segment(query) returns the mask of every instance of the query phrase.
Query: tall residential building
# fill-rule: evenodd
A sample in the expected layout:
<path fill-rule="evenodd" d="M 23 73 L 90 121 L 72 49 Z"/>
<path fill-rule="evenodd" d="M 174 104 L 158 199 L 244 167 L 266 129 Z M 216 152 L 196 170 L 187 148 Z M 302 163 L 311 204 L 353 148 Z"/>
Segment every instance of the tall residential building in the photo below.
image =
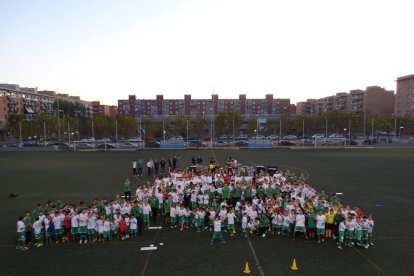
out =
<path fill-rule="evenodd" d="M 348 93 L 343 92 L 330 96 L 318 99 L 309 99 L 305 102 L 299 102 L 297 105 L 297 110 L 296 114 L 300 115 L 315 114 L 320 114 L 327 111 L 338 110 L 350 113 L 361 113 L 365 111 L 369 114 L 384 116 L 391 116 L 394 112 L 394 102 L 395 98 L 394 91 L 384 90 L 386 89 L 376 86 L 371 86 L 363 90 L 358 89 L 356 90 L 352 90 Z"/>
<path fill-rule="evenodd" d="M 397 87 L 395 103 L 394 113 L 397 117 L 410 115 L 414 115 L 414 74 L 409 75 L 397 78 Z"/>
<path fill-rule="evenodd" d="M 164 99 L 163 95 L 157 95 L 155 99 L 139 99 L 134 95 L 129 95 L 128 100 L 118 100 L 118 114 L 135 117 L 144 116 L 151 116 L 188 115 L 217 114 L 220 112 L 238 112 L 242 115 L 267 115 L 288 114 L 295 113 L 296 107 L 290 103 L 290 99 L 275 99 L 272 94 L 267 94 L 264 99 L 247 99 L 246 94 L 240 94 L 238 99 L 219 99 L 218 94 L 213 94 L 211 99 L 192 99 L 191 94 L 186 94 L 183 99 Z"/>
<path fill-rule="evenodd" d="M 117 115 L 117 106 L 103 105 L 100 104 L 100 101 L 91 101 L 93 117 L 94 116 L 105 116 L 116 117 Z"/>
<path fill-rule="evenodd" d="M 92 107 L 90 103 L 86 101 L 82 101 L 78 96 L 70 96 L 67 94 L 57 94 L 53 91 L 38 91 L 37 88 L 23 88 L 15 84 L 0 84 L 0 130 L 4 129 L 6 125 L 9 114 L 25 114 L 28 119 L 32 118 L 35 114 L 45 114 L 52 115 L 54 114 L 53 105 L 57 98 L 60 101 L 76 102 L 85 106 L 88 115 L 92 115 Z"/>

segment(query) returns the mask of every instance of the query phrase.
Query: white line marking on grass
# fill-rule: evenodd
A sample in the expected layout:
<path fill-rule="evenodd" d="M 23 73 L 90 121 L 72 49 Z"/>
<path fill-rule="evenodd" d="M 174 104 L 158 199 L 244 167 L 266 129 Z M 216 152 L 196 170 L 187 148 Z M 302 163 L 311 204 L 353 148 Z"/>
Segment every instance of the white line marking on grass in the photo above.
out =
<path fill-rule="evenodd" d="M 247 238 L 249 245 L 249 246 L 254 257 L 256 264 L 257 267 L 259 271 L 261 276 L 264 276 L 264 273 L 262 268 L 259 262 L 257 255 L 253 246 L 249 237 Z"/>
<path fill-rule="evenodd" d="M 157 250 L 157 247 L 152 246 L 154 247 L 149 246 L 151 247 L 141 247 L 141 251 L 153 250 Z"/>
<path fill-rule="evenodd" d="M 152 230 L 157 229 L 162 229 L 162 227 L 160 226 L 156 226 L 152 227 L 148 227 L 148 229 Z"/>

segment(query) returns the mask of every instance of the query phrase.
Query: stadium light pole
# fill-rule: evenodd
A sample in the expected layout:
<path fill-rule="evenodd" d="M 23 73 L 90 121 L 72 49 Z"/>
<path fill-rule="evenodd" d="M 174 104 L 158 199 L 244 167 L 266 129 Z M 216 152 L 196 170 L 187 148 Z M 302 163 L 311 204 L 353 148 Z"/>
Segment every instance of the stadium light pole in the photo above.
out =
<path fill-rule="evenodd" d="M 210 107 L 210 147 L 212 150 L 213 146 L 213 109 L 214 108 Z"/>
<path fill-rule="evenodd" d="M 62 112 L 64 114 L 63 112 L 65 111 L 58 109 L 58 131 L 59 145 L 59 149 L 61 145 L 61 131 L 60 116 L 60 112 Z"/>
<path fill-rule="evenodd" d="M 305 120 L 303 117 L 302 126 L 302 137 L 303 143 L 302 143 L 304 147 L 305 145 Z"/>
<path fill-rule="evenodd" d="M 79 142 L 79 115 L 80 111 L 78 110 L 73 111 L 76 113 L 77 121 L 77 132 L 76 130 L 77 135 L 77 139 Z"/>

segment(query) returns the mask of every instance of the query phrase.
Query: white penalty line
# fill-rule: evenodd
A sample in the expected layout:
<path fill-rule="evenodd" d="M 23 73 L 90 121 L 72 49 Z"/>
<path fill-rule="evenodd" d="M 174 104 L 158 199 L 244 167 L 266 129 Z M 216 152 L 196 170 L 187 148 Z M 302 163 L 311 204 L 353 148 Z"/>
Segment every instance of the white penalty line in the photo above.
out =
<path fill-rule="evenodd" d="M 148 229 L 153 230 L 163 229 L 162 228 L 161 226 L 155 226 L 153 227 L 148 227 Z"/>
<path fill-rule="evenodd" d="M 249 245 L 249 246 L 251 250 L 255 260 L 256 264 L 257 267 L 259 271 L 261 276 L 264 276 L 264 273 L 262 268 L 260 264 L 256 253 L 249 237 L 247 238 Z"/>
<path fill-rule="evenodd" d="M 151 247 L 141 247 L 140 251 L 141 250 L 142 251 L 157 250 L 157 247 L 153 247 L 155 246 Z"/>

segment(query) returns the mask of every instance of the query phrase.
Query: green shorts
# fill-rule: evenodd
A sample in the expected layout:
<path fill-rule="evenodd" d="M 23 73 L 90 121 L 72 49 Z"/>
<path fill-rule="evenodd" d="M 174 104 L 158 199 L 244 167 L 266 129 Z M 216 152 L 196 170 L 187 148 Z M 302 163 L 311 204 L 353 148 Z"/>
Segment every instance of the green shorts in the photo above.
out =
<path fill-rule="evenodd" d="M 63 233 L 63 229 L 61 228 L 59 229 L 55 229 L 54 233 L 56 234 L 54 235 L 59 235 Z"/>
<path fill-rule="evenodd" d="M 295 226 L 294 231 L 299 232 L 306 232 L 306 228 L 303 226 Z"/>
<path fill-rule="evenodd" d="M 143 222 L 149 222 L 149 214 L 144 214 L 143 217 Z"/>
<path fill-rule="evenodd" d="M 343 231 L 339 231 L 339 235 L 338 239 L 340 243 L 343 243 L 344 241 L 345 236 L 345 232 Z"/>
<path fill-rule="evenodd" d="M 185 221 L 185 217 L 184 216 L 180 216 L 179 219 L 179 224 L 183 224 Z"/>
<path fill-rule="evenodd" d="M 232 230 L 235 229 L 234 224 L 228 224 L 227 226 L 228 230 Z"/>
<path fill-rule="evenodd" d="M 214 232 L 212 240 L 213 238 L 213 240 L 216 239 L 220 239 L 218 238 L 222 239 L 222 232 L 220 231 L 216 231 L 218 232 Z"/>
<path fill-rule="evenodd" d="M 104 231 L 103 234 L 104 238 L 105 238 L 109 239 L 110 237 L 111 232 L 109 231 Z"/>
<path fill-rule="evenodd" d="M 86 232 L 86 226 L 79 226 L 78 229 L 78 233 L 81 234 L 85 234 Z"/>
<path fill-rule="evenodd" d="M 18 232 L 18 240 L 21 241 L 25 241 L 26 240 L 26 236 L 25 232 Z"/>
<path fill-rule="evenodd" d="M 290 230 L 290 226 L 283 225 L 282 227 L 282 231 L 289 231 Z"/>
<path fill-rule="evenodd" d="M 325 228 L 316 228 L 316 233 L 319 235 L 325 235 Z"/>
<path fill-rule="evenodd" d="M 73 235 L 78 234 L 78 227 L 71 227 L 71 234 Z"/>
<path fill-rule="evenodd" d="M 36 234 L 35 232 L 35 240 L 41 240 L 41 236 L 42 238 L 41 233 Z"/>
<path fill-rule="evenodd" d="M 87 234 L 91 235 L 95 234 L 95 229 L 87 229 Z"/>

